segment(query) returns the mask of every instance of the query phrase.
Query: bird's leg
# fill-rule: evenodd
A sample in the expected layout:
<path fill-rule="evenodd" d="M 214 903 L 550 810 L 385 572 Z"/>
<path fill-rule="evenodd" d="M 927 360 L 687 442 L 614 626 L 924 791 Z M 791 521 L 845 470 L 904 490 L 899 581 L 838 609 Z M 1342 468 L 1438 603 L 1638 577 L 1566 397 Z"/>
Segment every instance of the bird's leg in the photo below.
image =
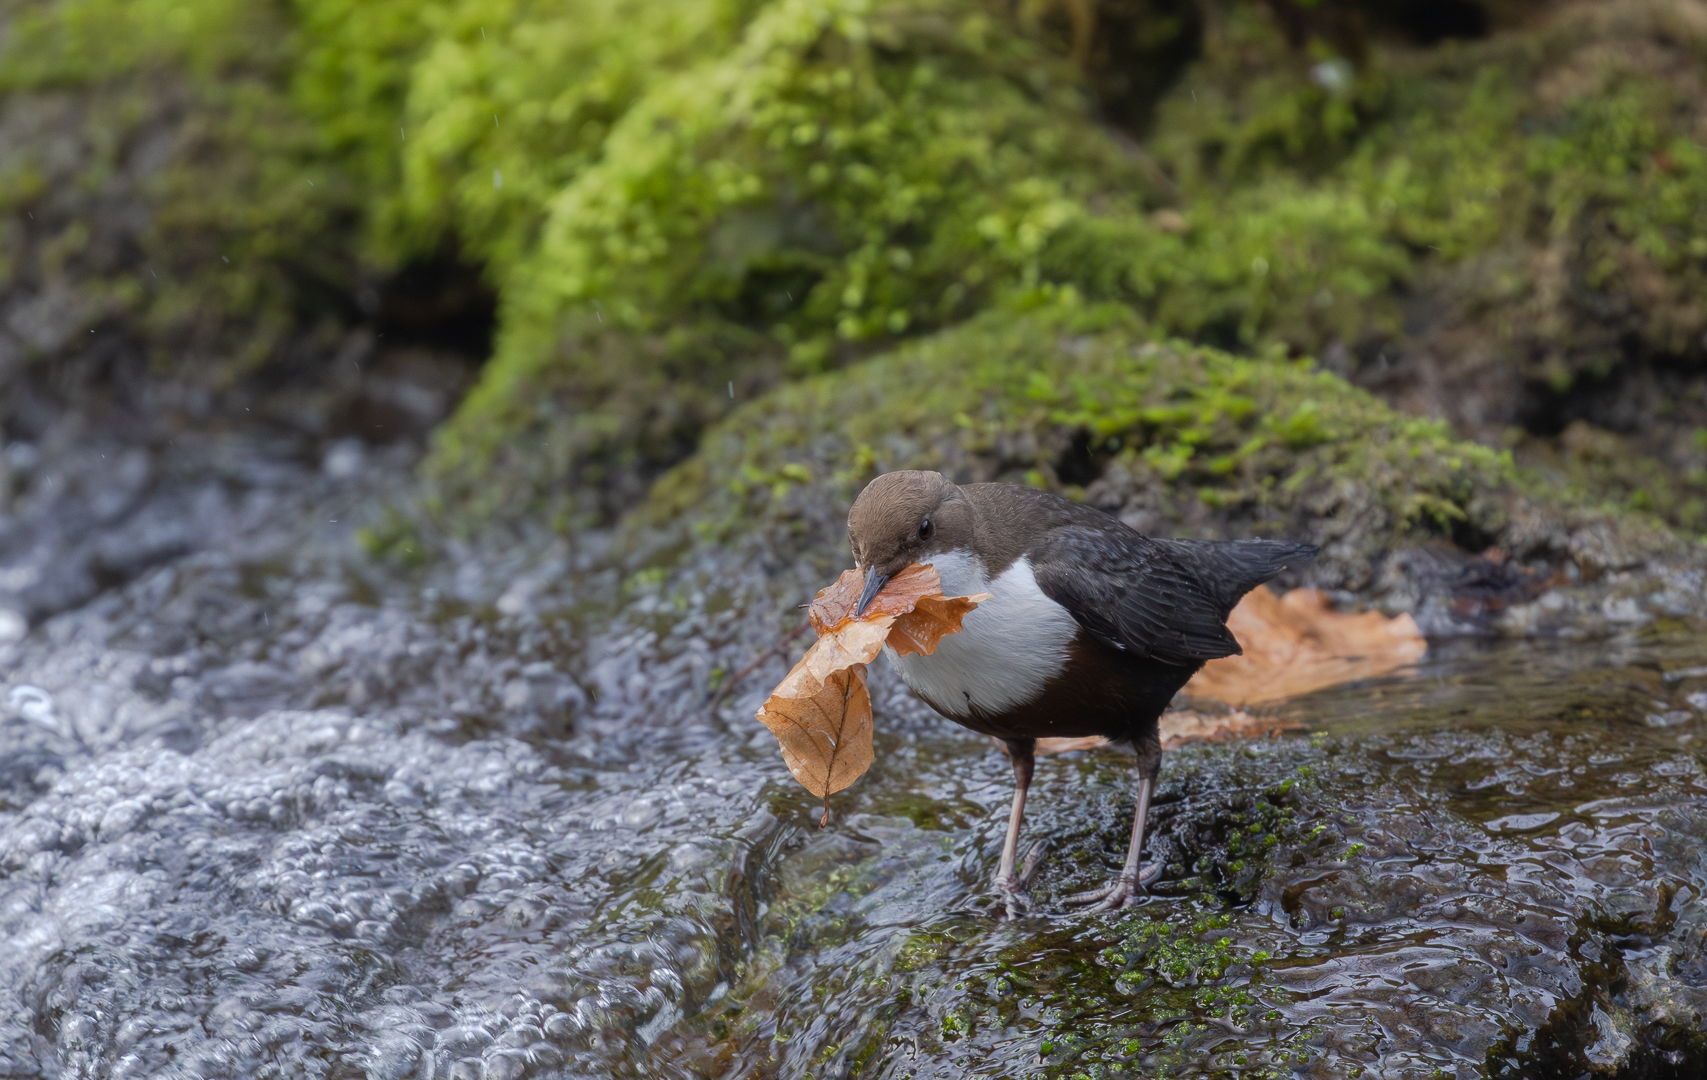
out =
<path fill-rule="evenodd" d="M 1017 851 L 1026 795 L 1034 770 L 1035 739 L 1004 740 L 1013 765 L 1016 787 L 1003 849 L 995 881 L 996 890 L 1005 898 L 1008 918 L 1014 918 L 1030 907 L 1024 896 L 1025 883 L 1016 873 Z"/>
<path fill-rule="evenodd" d="M 1095 903 L 1094 912 L 1119 910 L 1131 904 L 1146 884 L 1159 876 L 1163 867 L 1160 863 L 1141 869 L 1140 863 L 1149 806 L 1160 764 L 1160 747 L 1156 744 L 1140 744 L 1138 749 L 1140 777 L 1131 840 L 1122 872 L 1111 884 L 1103 888 L 1070 896 L 1063 901 L 1069 904 Z"/>

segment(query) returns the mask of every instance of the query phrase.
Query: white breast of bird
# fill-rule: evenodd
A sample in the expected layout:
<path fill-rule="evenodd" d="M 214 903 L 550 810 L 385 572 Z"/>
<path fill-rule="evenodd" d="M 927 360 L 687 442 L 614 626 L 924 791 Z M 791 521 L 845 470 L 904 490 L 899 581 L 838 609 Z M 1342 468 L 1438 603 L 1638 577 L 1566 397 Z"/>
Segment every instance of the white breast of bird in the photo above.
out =
<path fill-rule="evenodd" d="M 958 549 L 925 560 L 938 569 L 945 596 L 960 596 L 989 591 L 994 596 L 966 616 L 960 632 L 944 637 L 933 654 L 900 658 L 888 647 L 884 650 L 906 683 L 940 710 L 958 719 L 975 713 L 995 717 L 1036 698 L 1066 662 L 1068 646 L 1079 626 L 1066 609 L 1041 592 L 1028 558 L 1020 558 L 992 580 L 980 559 L 969 551 Z"/>

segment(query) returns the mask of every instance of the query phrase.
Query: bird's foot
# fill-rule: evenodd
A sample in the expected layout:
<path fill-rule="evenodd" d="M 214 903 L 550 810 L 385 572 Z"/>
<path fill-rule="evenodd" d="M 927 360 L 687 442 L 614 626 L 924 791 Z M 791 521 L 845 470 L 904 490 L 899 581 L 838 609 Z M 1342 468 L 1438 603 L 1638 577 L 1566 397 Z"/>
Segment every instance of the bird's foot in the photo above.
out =
<path fill-rule="evenodd" d="M 1032 903 L 1029 893 L 1029 887 L 1047 847 L 1046 841 L 1037 841 L 1029 850 L 1019 872 L 1005 879 L 998 876 L 994 883 L 995 890 L 1004 902 L 1006 919 L 1015 919 L 1032 912 Z"/>
<path fill-rule="evenodd" d="M 1103 888 L 1075 894 L 1065 897 L 1062 902 L 1070 906 L 1093 905 L 1086 910 L 1093 912 L 1116 911 L 1132 904 L 1143 891 L 1142 885 L 1122 875 Z"/>
<path fill-rule="evenodd" d="M 1064 898 L 1062 902 L 1069 905 L 1095 905 L 1087 909 L 1093 912 L 1117 911 L 1135 904 L 1145 893 L 1145 887 L 1161 876 L 1165 864 L 1158 862 L 1141 868 L 1137 876 L 1131 877 L 1123 873 L 1108 885 L 1100 889 L 1074 894 Z"/>
<path fill-rule="evenodd" d="M 1012 920 L 1031 914 L 1033 907 L 1030 895 L 1018 885 L 1017 881 L 1009 882 L 998 881 L 995 886 L 1004 906 L 1004 919 Z"/>

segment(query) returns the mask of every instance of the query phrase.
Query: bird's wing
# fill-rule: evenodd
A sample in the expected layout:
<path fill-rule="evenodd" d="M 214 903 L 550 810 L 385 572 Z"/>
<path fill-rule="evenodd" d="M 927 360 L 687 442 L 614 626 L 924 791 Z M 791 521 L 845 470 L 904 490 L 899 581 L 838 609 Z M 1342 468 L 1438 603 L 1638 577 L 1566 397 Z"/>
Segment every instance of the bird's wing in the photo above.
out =
<path fill-rule="evenodd" d="M 1224 623 L 1226 613 L 1215 591 L 1204 582 L 1196 568 L 1162 544 L 1111 520 L 1108 527 L 1077 523 L 1058 528 L 1037 549 L 1032 564 L 1038 585 L 1045 594 L 1063 606 L 1088 633 L 1110 647 L 1133 655 L 1191 668 L 1211 659 L 1239 654 L 1242 650 Z"/>

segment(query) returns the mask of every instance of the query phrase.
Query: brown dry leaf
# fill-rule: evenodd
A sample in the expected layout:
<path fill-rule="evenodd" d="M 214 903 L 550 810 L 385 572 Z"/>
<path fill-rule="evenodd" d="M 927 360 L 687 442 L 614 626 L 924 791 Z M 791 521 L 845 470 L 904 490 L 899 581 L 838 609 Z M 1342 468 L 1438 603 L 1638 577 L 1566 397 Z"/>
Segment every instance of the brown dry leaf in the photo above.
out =
<path fill-rule="evenodd" d="M 886 642 L 901 656 L 933 654 L 943 637 L 959 631 L 964 618 L 982 602 L 992 598 L 993 594 L 981 593 L 963 597 L 925 596 L 920 598 L 912 611 L 898 616 Z"/>
<path fill-rule="evenodd" d="M 821 635 L 852 615 L 863 588 L 863 574 L 858 568 L 850 568 L 842 573 L 836 582 L 817 593 L 809 606 L 808 618 L 815 633 Z"/>
<path fill-rule="evenodd" d="M 933 566 L 914 564 L 889 579 L 860 618 L 863 622 L 877 620 L 888 614 L 895 617 L 887 642 L 900 656 L 933 654 L 942 637 L 960 630 L 962 619 L 982 602 L 993 597 L 988 593 L 949 598 L 942 594 L 939 573 Z M 863 575 L 858 569 L 849 569 L 831 586 L 818 592 L 807 615 L 816 632 L 822 635 L 839 628 L 852 617 L 863 587 Z"/>
<path fill-rule="evenodd" d="M 872 713 L 863 664 L 854 663 L 826 673 L 822 679 L 813 671 L 821 641 L 810 649 L 806 657 L 791 671 L 756 715 L 778 739 L 784 759 L 794 777 L 808 790 L 823 798 L 850 785 L 873 764 Z"/>
<path fill-rule="evenodd" d="M 940 577 L 935 567 L 915 563 L 891 577 L 873 599 L 861 619 L 868 620 L 886 615 L 898 616 L 912 611 L 919 600 L 927 596 L 941 597 Z M 856 567 L 843 572 L 835 583 L 818 593 L 810 606 L 808 617 L 815 631 L 821 635 L 840 626 L 852 617 L 863 589 L 863 574 Z"/>
<path fill-rule="evenodd" d="M 1298 722 L 1253 715 L 1240 709 L 1217 713 L 1185 709 L 1176 709 L 1163 714 L 1160 720 L 1161 743 L 1164 750 L 1170 750 L 1185 744 L 1199 741 L 1222 742 L 1238 738 L 1254 738 L 1265 737 L 1301 727 Z"/>
<path fill-rule="evenodd" d="M 1409 614 L 1389 618 L 1375 611 L 1347 615 L 1333 611 L 1325 595 L 1314 589 L 1295 589 L 1280 597 L 1260 586 L 1244 597 L 1227 621 L 1245 654 L 1210 661 L 1184 688 L 1188 695 L 1215 699 L 1236 706 L 1277 700 L 1353 680 L 1377 677 L 1416 662 L 1426 653 L 1426 642 Z"/>
<path fill-rule="evenodd" d="M 1176 709 L 1164 713 L 1159 721 L 1161 744 L 1164 751 L 1198 741 L 1222 742 L 1237 738 L 1264 737 L 1301 727 L 1297 722 L 1278 718 L 1253 715 L 1240 709 L 1217 713 L 1186 709 Z M 1110 746 L 1110 740 L 1100 736 L 1039 738 L 1034 753 L 1039 756 Z M 1006 750 L 999 740 L 994 740 L 1000 749 Z"/>
<path fill-rule="evenodd" d="M 835 630 L 821 635 L 799 663 L 809 668 L 814 676 L 822 682 L 835 672 L 856 664 L 868 664 L 878 655 L 896 619 L 895 615 L 883 615 L 873 618 L 845 622 Z"/>
<path fill-rule="evenodd" d="M 853 614 L 863 587 L 863 575 L 856 569 L 847 570 L 834 584 L 818 593 L 807 615 L 819 638 L 758 711 L 757 717 L 777 736 L 790 771 L 803 786 L 826 800 L 824 824 L 828 824 L 828 795 L 848 786 L 873 764 L 871 708 L 864 670 L 888 642 L 902 655 L 933 653 L 942 637 L 958 631 L 965 616 L 991 594 L 960 598 L 944 598 L 936 568 L 914 564 L 891 578 L 860 617 Z"/>

